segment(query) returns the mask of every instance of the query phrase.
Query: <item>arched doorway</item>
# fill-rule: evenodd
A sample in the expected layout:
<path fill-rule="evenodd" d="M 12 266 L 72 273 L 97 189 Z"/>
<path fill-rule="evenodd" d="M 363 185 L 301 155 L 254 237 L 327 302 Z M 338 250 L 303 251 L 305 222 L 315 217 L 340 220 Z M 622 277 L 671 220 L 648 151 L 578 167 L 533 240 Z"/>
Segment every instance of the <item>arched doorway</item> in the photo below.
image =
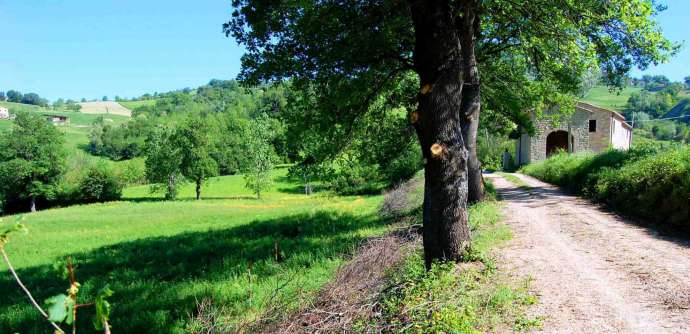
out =
<path fill-rule="evenodd" d="M 553 154 L 558 152 L 559 150 L 568 151 L 568 131 L 558 130 L 553 132 L 552 132 L 547 136 L 546 141 L 546 155 L 547 157 Z"/>

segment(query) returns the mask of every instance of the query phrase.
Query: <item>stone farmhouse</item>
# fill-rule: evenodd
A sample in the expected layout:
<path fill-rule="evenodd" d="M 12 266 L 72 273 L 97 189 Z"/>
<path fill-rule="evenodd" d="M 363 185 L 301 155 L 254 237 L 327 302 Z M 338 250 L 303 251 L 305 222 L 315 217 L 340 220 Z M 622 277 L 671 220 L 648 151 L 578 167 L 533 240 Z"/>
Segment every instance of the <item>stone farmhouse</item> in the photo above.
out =
<path fill-rule="evenodd" d="M 521 165 L 546 159 L 550 155 L 562 150 L 572 153 L 588 151 L 599 152 L 611 148 L 626 150 L 630 148 L 632 137 L 632 127 L 625 122 L 625 118 L 617 112 L 598 107 L 590 104 L 579 102 L 570 118 L 557 124 L 550 119 L 533 119 L 536 131 L 533 137 L 524 132 L 518 140 L 516 148 L 516 164 Z"/>
<path fill-rule="evenodd" d="M 10 117 L 9 110 L 7 108 L 3 107 L 0 106 L 0 119 L 10 119 Z"/>

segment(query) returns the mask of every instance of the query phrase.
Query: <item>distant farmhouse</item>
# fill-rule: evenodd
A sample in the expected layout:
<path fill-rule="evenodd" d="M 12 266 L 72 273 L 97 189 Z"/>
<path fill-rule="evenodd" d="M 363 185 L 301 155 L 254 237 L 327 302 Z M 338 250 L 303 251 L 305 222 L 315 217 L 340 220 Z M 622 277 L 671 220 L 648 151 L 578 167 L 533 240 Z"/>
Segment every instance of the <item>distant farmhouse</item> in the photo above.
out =
<path fill-rule="evenodd" d="M 561 150 L 572 153 L 588 151 L 599 152 L 611 148 L 626 150 L 630 148 L 632 137 L 632 127 L 625 122 L 625 117 L 616 112 L 581 102 L 576 105 L 575 111 L 569 119 L 555 126 L 550 119 L 533 120 L 536 132 L 534 136 L 523 133 L 518 141 L 516 149 L 516 161 L 520 166 L 545 159 L 549 156 Z"/>
<path fill-rule="evenodd" d="M 70 123 L 69 117 L 61 115 L 57 115 L 47 114 L 49 115 L 45 115 L 46 119 L 54 125 L 58 126 L 65 125 L 69 125 Z"/>
<path fill-rule="evenodd" d="M 0 119 L 10 119 L 10 117 L 9 110 L 7 108 L 3 107 L 0 106 Z"/>

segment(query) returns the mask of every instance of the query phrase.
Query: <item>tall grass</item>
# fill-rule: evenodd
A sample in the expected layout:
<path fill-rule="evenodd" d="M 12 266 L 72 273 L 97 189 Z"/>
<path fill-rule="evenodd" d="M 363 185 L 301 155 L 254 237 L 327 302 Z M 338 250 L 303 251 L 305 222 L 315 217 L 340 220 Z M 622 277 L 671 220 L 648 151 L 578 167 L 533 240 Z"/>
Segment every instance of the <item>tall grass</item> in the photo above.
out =
<path fill-rule="evenodd" d="M 599 202 L 604 203 L 621 212 L 671 226 L 675 228 L 690 229 L 690 148 L 681 146 L 644 145 L 627 151 L 610 150 L 599 154 L 557 154 L 544 161 L 523 167 L 522 172 L 548 182 L 559 185 Z"/>

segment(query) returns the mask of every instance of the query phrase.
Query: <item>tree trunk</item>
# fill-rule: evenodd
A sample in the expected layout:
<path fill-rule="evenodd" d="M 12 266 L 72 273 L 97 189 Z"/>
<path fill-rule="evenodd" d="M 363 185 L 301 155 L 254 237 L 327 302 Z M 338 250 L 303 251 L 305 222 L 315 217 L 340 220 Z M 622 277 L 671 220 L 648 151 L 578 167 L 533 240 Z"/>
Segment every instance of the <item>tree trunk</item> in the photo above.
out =
<path fill-rule="evenodd" d="M 202 181 L 201 179 L 197 179 L 196 182 L 196 200 L 200 200 L 201 198 L 201 185 Z"/>
<path fill-rule="evenodd" d="M 33 195 L 30 199 L 30 212 L 35 212 L 37 211 L 36 206 L 36 199 Z"/>
<path fill-rule="evenodd" d="M 485 194 L 481 164 L 477 156 L 477 136 L 481 106 L 480 83 L 479 70 L 477 64 L 475 52 L 475 43 L 479 28 L 480 21 L 473 4 L 469 4 L 463 10 L 463 16 L 458 21 L 458 27 L 460 38 L 462 57 L 462 70 L 464 77 L 463 98 L 461 112 L 466 119 L 462 130 L 465 143 L 469 153 L 468 162 L 468 203 L 474 203 L 479 202 L 484 200 Z"/>
<path fill-rule="evenodd" d="M 174 199 L 176 190 L 175 187 L 175 174 L 170 174 L 168 177 L 168 182 L 167 187 L 166 196 L 165 196 L 167 200 L 171 200 Z"/>
<path fill-rule="evenodd" d="M 460 260 L 464 252 L 470 245 L 470 232 L 467 223 L 468 219 L 467 206 L 468 184 L 467 164 L 468 152 L 465 146 L 462 130 L 467 120 L 458 110 L 462 109 L 463 91 L 462 57 L 456 22 L 456 18 L 447 1 L 423 1 L 409 0 L 410 8 L 415 28 L 416 41 L 414 55 L 415 68 L 419 76 L 421 89 L 418 98 L 419 107 L 416 117 L 412 117 L 425 159 L 425 180 L 423 224 L 423 241 L 425 257 L 425 263 L 428 269 L 434 260 L 451 261 Z"/>

